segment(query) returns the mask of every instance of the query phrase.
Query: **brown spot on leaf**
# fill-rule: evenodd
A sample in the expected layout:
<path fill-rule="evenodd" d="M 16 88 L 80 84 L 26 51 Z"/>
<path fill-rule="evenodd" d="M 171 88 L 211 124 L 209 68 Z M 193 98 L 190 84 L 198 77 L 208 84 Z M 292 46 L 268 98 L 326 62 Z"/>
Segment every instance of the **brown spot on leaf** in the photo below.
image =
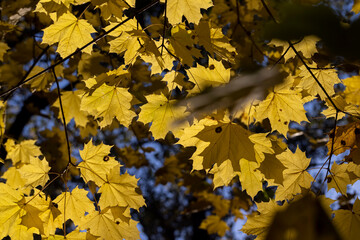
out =
<path fill-rule="evenodd" d="M 215 67 L 212 63 L 209 67 L 210 71 L 211 70 L 215 69 Z"/>
<path fill-rule="evenodd" d="M 109 156 L 104 156 L 103 160 L 106 162 L 110 160 Z"/>
<path fill-rule="evenodd" d="M 222 130 L 222 128 L 221 127 L 217 127 L 215 130 L 216 133 L 220 133 Z"/>
<path fill-rule="evenodd" d="M 341 145 L 345 146 L 346 145 L 346 141 L 342 140 L 341 141 Z"/>

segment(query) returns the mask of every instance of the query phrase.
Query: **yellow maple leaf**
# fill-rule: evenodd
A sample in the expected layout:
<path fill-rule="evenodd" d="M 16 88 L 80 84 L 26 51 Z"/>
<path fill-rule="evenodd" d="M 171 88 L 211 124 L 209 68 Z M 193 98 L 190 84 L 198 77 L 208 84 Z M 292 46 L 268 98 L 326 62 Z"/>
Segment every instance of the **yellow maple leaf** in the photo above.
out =
<path fill-rule="evenodd" d="M 200 21 L 199 25 L 195 26 L 195 32 L 197 33 L 198 39 L 199 44 L 203 46 L 210 53 L 212 57 L 218 56 L 225 60 L 229 62 L 234 63 L 236 49 L 229 43 L 229 39 L 223 34 L 222 29 L 216 26 L 209 21 Z"/>
<path fill-rule="evenodd" d="M 84 149 L 80 151 L 80 155 L 83 161 L 79 163 L 78 167 L 80 168 L 81 174 L 85 182 L 93 181 L 100 187 L 106 180 L 107 173 L 109 173 L 112 168 L 119 164 L 113 157 L 109 157 L 108 155 L 112 146 L 109 146 L 102 143 L 100 145 L 94 146 L 91 140 L 86 144 L 84 145 Z"/>
<path fill-rule="evenodd" d="M 272 129 L 277 131 L 282 134 L 286 137 L 286 135 L 290 121 L 297 121 L 295 122 L 307 121 L 306 112 L 303 106 L 301 95 L 297 92 L 292 90 L 282 89 L 276 90 L 276 89 L 272 92 L 270 92 L 266 99 L 261 102 L 255 109 L 255 117 L 257 121 L 261 121 L 266 118 L 268 118 L 270 122 Z"/>
<path fill-rule="evenodd" d="M 289 200 L 293 198 L 296 194 L 301 193 L 301 188 L 309 188 L 313 179 L 313 178 L 306 170 L 310 163 L 310 159 L 306 157 L 305 152 L 303 152 L 298 148 L 295 153 L 292 153 L 290 149 L 287 149 L 286 151 L 276 156 L 286 168 L 284 171 L 284 180 L 282 184 L 277 188 L 275 196 L 275 201 L 287 199 Z"/>
<path fill-rule="evenodd" d="M 360 76 L 352 76 L 352 77 L 344 79 L 343 82 L 346 87 L 345 91 L 344 92 L 345 98 L 347 102 L 352 104 L 359 105 L 360 105 L 360 101 L 359 97 L 360 91 Z"/>
<path fill-rule="evenodd" d="M 102 194 L 99 201 L 99 205 L 103 210 L 107 207 L 111 207 L 116 206 L 125 207 L 129 206 L 131 208 L 138 209 L 146 204 L 142 196 L 137 189 L 138 189 L 137 183 L 137 179 L 135 177 L 128 174 L 127 173 L 120 175 L 120 165 L 116 165 L 107 175 L 107 180 L 100 188 L 98 192 Z"/>
<path fill-rule="evenodd" d="M 186 116 L 185 109 L 186 111 L 186 107 L 180 106 L 178 107 L 174 106 L 177 100 L 168 100 L 161 92 L 161 95 L 151 94 L 153 95 L 146 96 L 148 103 L 144 104 L 141 108 L 138 121 L 145 123 L 152 122 L 150 129 L 155 139 L 164 138 L 170 130 L 176 137 L 180 137 L 183 127 L 187 126 L 186 122 L 183 124 L 178 125 L 173 124 L 174 121 Z"/>
<path fill-rule="evenodd" d="M 347 173 L 348 164 L 342 164 L 338 165 L 335 161 L 331 168 L 330 172 L 332 173 L 327 176 L 327 182 L 328 190 L 332 189 L 333 188 L 338 192 L 346 196 L 347 194 L 347 185 L 351 184 L 351 180 L 348 171 Z"/>
<path fill-rule="evenodd" d="M 194 41 L 192 37 L 193 34 L 191 30 L 187 30 L 185 26 L 181 25 L 172 28 L 171 31 L 171 36 L 169 39 L 170 44 L 168 47 L 169 51 L 174 55 L 178 57 L 184 65 L 192 66 L 194 61 L 194 57 L 198 58 L 202 57 L 200 50 L 194 47 L 195 42 Z"/>
<path fill-rule="evenodd" d="M 224 84 L 228 83 L 230 80 L 230 69 L 225 69 L 221 61 L 217 61 L 211 58 L 209 58 L 208 68 L 202 66 L 198 64 L 197 67 L 194 67 L 187 70 L 188 76 L 189 76 L 189 80 L 196 84 L 192 90 L 188 91 L 193 94 L 203 91 L 208 87 L 215 87 Z"/>
<path fill-rule="evenodd" d="M 66 219 L 71 219 L 76 226 L 80 223 L 82 219 L 85 215 L 85 213 L 90 213 L 95 210 L 93 202 L 87 197 L 88 191 L 81 189 L 77 186 L 70 192 L 64 192 L 59 195 L 53 202 L 58 204 L 58 208 L 62 214 L 61 217 L 63 220 L 65 214 Z"/>
<path fill-rule="evenodd" d="M 331 96 L 335 94 L 334 87 L 335 84 L 341 83 L 341 82 L 335 69 L 312 69 L 312 71 L 315 76 L 328 94 Z M 299 81 L 299 86 L 305 90 L 310 94 L 314 96 L 318 94 L 323 101 L 327 98 L 324 92 L 306 68 L 305 66 L 300 66 L 301 71 L 299 75 L 302 78 L 300 82 Z"/>
<path fill-rule="evenodd" d="M 25 185 L 25 179 L 22 178 L 19 170 L 15 167 L 11 167 L 7 169 L 7 171 L 0 177 L 6 179 L 6 184 L 15 189 L 19 188 L 23 188 Z"/>
<path fill-rule="evenodd" d="M 240 162 L 241 173 L 239 174 L 240 176 L 240 180 L 242 188 L 242 189 L 246 190 L 247 194 L 253 198 L 260 191 L 262 191 L 262 180 L 264 179 L 264 175 L 258 170 L 259 166 L 259 163 L 242 159 Z"/>
<path fill-rule="evenodd" d="M 25 186 L 30 186 L 34 188 L 38 186 L 39 185 L 44 186 L 49 179 L 48 172 L 49 172 L 51 168 L 46 160 L 46 159 L 41 160 L 37 157 L 32 157 L 29 164 L 26 164 L 22 166 L 22 167 L 18 169 L 21 176 L 25 181 Z"/>
<path fill-rule="evenodd" d="M 167 17 L 170 24 L 174 25 L 182 22 L 182 17 L 185 16 L 188 21 L 193 23 L 198 24 L 202 16 L 200 9 L 208 9 L 208 8 L 213 6 L 212 0 L 201 0 L 197 1 L 187 0 L 168 0 L 167 3 L 166 9 L 167 13 Z M 161 0 L 161 2 L 165 3 L 165 0 Z"/>
<path fill-rule="evenodd" d="M 351 210 L 340 209 L 335 211 L 334 210 L 335 216 L 333 220 L 338 230 L 344 239 L 345 240 L 356 240 L 359 238 L 360 234 L 360 201 L 357 197 Z"/>
<path fill-rule="evenodd" d="M 76 49 L 81 47 L 93 40 L 90 34 L 96 32 L 94 28 L 85 20 L 81 19 L 77 19 L 73 14 L 69 13 L 65 13 L 53 24 L 48 27 L 44 29 L 44 34 L 42 42 L 51 45 L 55 43 L 59 43 L 57 51 L 62 58 L 66 57 L 75 51 Z M 91 54 L 92 46 L 89 46 L 82 51 Z"/>
<path fill-rule="evenodd" d="M 101 236 L 102 239 L 128 239 L 133 240 L 140 239 L 139 231 L 136 226 L 137 222 L 131 219 L 128 223 L 121 220 L 121 218 L 115 218 L 108 207 L 100 212 L 96 211 L 86 216 L 83 224 L 78 227 L 81 229 L 88 230 L 92 234 L 96 236 Z"/>
<path fill-rule="evenodd" d="M 269 139 L 263 138 L 264 142 L 262 146 L 256 147 L 256 136 L 252 142 L 251 137 L 252 133 L 239 125 L 233 123 L 227 118 L 220 121 L 206 118 L 186 129 L 183 134 L 178 143 L 184 146 L 196 146 L 196 150 L 192 157 L 194 170 L 203 170 L 208 171 L 212 169 L 210 173 L 214 173 L 214 185 L 215 187 L 227 185 L 236 174 L 242 174 L 241 161 L 250 161 L 256 163 L 260 163 L 263 159 L 260 157 L 256 157 L 263 155 L 262 151 L 267 148 L 263 145 L 268 145 L 267 140 L 271 144 Z M 242 177 L 253 177 L 260 178 L 258 174 L 260 172 L 255 172 L 255 166 L 250 163 L 253 167 L 254 175 L 248 175 L 253 172 L 248 172 Z M 255 187 L 249 192 L 253 193 L 255 188 L 259 189 L 259 181 L 255 186 L 243 184 L 249 187 Z M 244 173 L 249 170 L 248 164 L 244 162 Z"/>
<path fill-rule="evenodd" d="M 269 229 L 273 219 L 276 212 L 283 207 L 276 204 L 277 203 L 273 200 L 268 201 L 270 202 L 264 202 L 258 203 L 256 204 L 258 209 L 256 210 L 260 213 L 256 214 L 249 215 L 247 220 L 245 224 L 242 228 L 241 231 L 247 234 L 256 235 L 258 240 L 264 240 Z"/>
<path fill-rule="evenodd" d="M 18 163 L 23 163 L 27 164 L 31 162 L 30 161 L 31 157 L 37 157 L 41 155 L 43 155 L 42 154 L 39 147 L 35 145 L 36 140 L 27 140 L 23 141 L 18 144 L 15 144 L 13 140 L 10 139 L 6 142 L 5 146 L 8 153 L 7 158 L 11 159 L 13 163 L 14 166 Z"/>
<path fill-rule="evenodd" d="M 50 83 L 54 78 L 52 74 L 53 73 L 47 72 L 33 79 L 29 84 L 32 89 L 40 90 L 44 90 L 48 88 Z M 44 70 L 44 68 L 37 66 L 35 66 L 32 70 L 28 76 L 28 78 L 29 78 Z"/>
<path fill-rule="evenodd" d="M 126 88 L 121 88 L 113 86 L 108 86 L 105 83 L 95 90 L 91 95 L 87 94 L 82 98 L 81 103 L 80 110 L 85 111 L 95 116 L 95 118 L 103 118 L 99 120 L 99 126 L 103 128 L 111 124 L 114 118 L 115 117 L 120 123 L 127 127 L 131 124 L 132 119 L 136 116 L 134 112 L 130 109 L 131 107 L 132 96 Z"/>
<path fill-rule="evenodd" d="M 198 227 L 201 229 L 205 229 L 210 234 L 216 234 L 222 237 L 222 235 L 223 237 L 228 229 L 229 231 L 229 226 L 227 225 L 225 221 L 221 220 L 221 219 L 219 216 L 215 215 L 209 215 L 207 218 L 202 221 L 200 226 Z"/>
<path fill-rule="evenodd" d="M 296 50 L 301 52 L 305 58 L 310 58 L 317 52 L 316 43 L 320 40 L 318 37 L 311 35 L 312 36 L 307 36 L 303 38 L 300 42 L 293 44 Z M 272 39 L 269 43 L 269 45 L 273 45 L 277 47 L 283 47 L 282 52 L 282 56 L 284 54 L 286 50 L 288 50 L 284 56 L 284 58 L 285 62 L 290 59 L 295 57 L 297 55 L 296 54 L 292 48 L 288 49 L 290 44 L 286 41 L 281 40 L 277 39 Z M 296 41 L 291 41 L 294 42 Z"/>
<path fill-rule="evenodd" d="M 20 192 L 17 191 L 12 188 L 6 184 L 2 183 L 0 183 L 0 237 L 1 239 L 5 237 L 11 233 L 14 229 L 15 226 L 17 225 L 20 218 L 21 208 L 17 203 L 23 199 L 24 199 Z"/>
<path fill-rule="evenodd" d="M 74 119 L 77 126 L 80 126 L 85 127 L 88 121 L 86 112 L 80 110 L 80 106 L 81 100 L 80 95 L 82 95 L 84 91 L 78 90 L 74 91 L 63 91 L 61 94 L 62 105 L 63 107 L 66 123 L 67 124 L 72 120 L 70 119 Z M 58 108 L 59 110 L 58 118 L 62 120 L 62 116 L 60 106 L 59 99 L 58 99 L 54 102 L 53 106 Z"/>

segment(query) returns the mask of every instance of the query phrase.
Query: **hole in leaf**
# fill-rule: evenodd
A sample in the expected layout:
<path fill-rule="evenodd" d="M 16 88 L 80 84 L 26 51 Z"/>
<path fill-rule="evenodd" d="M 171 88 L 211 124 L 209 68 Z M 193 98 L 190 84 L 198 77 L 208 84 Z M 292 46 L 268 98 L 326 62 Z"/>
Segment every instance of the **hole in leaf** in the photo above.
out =
<path fill-rule="evenodd" d="M 217 127 L 215 130 L 216 133 L 220 133 L 222 130 L 222 128 L 221 127 Z"/>
<path fill-rule="evenodd" d="M 343 140 L 341 140 L 341 145 L 345 146 L 346 144 L 347 143 Z"/>

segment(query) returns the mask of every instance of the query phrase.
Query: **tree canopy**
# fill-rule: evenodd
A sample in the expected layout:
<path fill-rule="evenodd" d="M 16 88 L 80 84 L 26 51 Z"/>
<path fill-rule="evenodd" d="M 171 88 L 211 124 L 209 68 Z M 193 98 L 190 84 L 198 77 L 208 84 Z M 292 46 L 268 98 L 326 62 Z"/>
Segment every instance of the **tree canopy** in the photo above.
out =
<path fill-rule="evenodd" d="M 304 0 L 282 1 L 255 0 L 41 0 L 37 2 L 28 0 L 5 0 L 1 2 L 0 37 L 0 132 L 1 136 L 0 219 L 0 239 L 192 239 L 246 238 L 251 239 L 336 239 L 356 240 L 360 234 L 360 203 L 358 187 L 360 175 L 360 77 L 360 34 L 360 1 L 336 1 Z"/>

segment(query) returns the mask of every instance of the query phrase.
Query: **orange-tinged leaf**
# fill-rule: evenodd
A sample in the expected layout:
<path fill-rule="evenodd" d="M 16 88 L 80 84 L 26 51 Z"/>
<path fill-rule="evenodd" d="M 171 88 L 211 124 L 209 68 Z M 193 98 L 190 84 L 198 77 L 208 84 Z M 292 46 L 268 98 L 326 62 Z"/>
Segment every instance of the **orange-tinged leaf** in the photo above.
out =
<path fill-rule="evenodd" d="M 119 206 L 124 207 L 128 206 L 131 208 L 138 209 L 145 205 L 145 201 L 139 191 L 137 184 L 137 180 L 135 177 L 128 174 L 127 173 L 120 175 L 120 166 L 118 165 L 113 168 L 107 175 L 107 181 L 99 188 L 99 193 L 103 193 L 102 194 L 99 201 L 99 205 L 103 210 L 107 207 Z"/>
<path fill-rule="evenodd" d="M 94 28 L 85 20 L 81 19 L 77 19 L 73 14 L 69 13 L 65 13 L 53 24 L 48 27 L 44 30 L 43 43 L 46 43 L 50 45 L 59 42 L 57 51 L 63 58 L 66 57 L 72 53 L 78 48 L 80 48 L 86 44 L 93 40 L 90 34 L 96 32 Z M 83 50 L 85 52 L 91 54 L 92 49 L 91 45 Z"/>
<path fill-rule="evenodd" d="M 136 115 L 130 108 L 131 108 L 132 95 L 128 91 L 128 89 L 111 86 L 107 86 L 105 83 L 95 90 L 91 95 L 87 94 L 82 98 L 80 110 L 85 111 L 95 116 L 95 118 L 103 118 L 99 122 L 99 126 L 103 128 L 111 124 L 115 117 L 120 123 L 127 127 L 129 126 L 132 120 Z"/>
<path fill-rule="evenodd" d="M 112 146 L 109 146 L 102 143 L 96 146 L 90 141 L 84 145 L 84 149 L 80 151 L 80 155 L 83 161 L 79 163 L 79 167 L 83 178 L 85 182 L 94 181 L 99 187 L 106 181 L 106 177 L 112 168 L 120 164 L 116 161 L 115 161 L 113 157 L 109 157 L 108 155 Z"/>

